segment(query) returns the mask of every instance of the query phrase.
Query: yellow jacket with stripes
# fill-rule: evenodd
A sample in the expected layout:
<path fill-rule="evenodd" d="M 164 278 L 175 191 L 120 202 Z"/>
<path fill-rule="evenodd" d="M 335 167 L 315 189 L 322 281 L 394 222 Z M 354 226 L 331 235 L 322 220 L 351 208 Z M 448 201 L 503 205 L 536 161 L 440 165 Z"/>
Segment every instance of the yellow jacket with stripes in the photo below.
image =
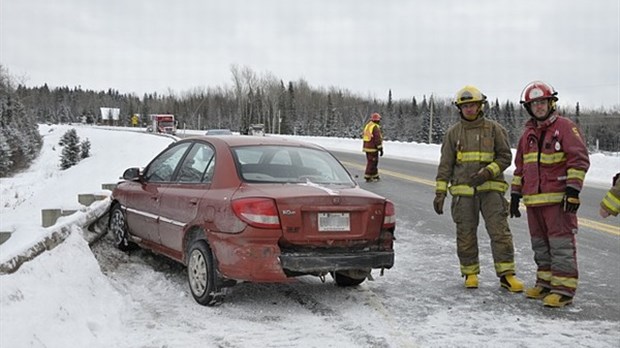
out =
<path fill-rule="evenodd" d="M 561 203 L 565 194 L 567 185 L 581 192 L 586 172 L 590 166 L 588 152 L 579 129 L 571 120 L 554 113 L 542 123 L 531 118 L 526 124 L 525 129 L 519 141 L 515 158 L 515 170 L 511 188 L 511 192 L 523 196 L 523 203 L 527 206 L 543 206 Z"/>
<path fill-rule="evenodd" d="M 494 191 L 505 192 L 509 185 L 504 181 L 503 171 L 510 166 L 512 155 L 508 140 L 507 131 L 496 121 L 486 119 L 482 113 L 479 118 L 473 121 L 462 120 L 449 128 L 444 137 L 441 150 L 441 156 L 436 178 L 436 193 L 443 193 L 448 191 L 455 196 L 473 196 L 475 192 Z M 491 173 L 491 179 L 476 188 L 470 186 L 471 176 L 477 173 L 483 167 Z"/>

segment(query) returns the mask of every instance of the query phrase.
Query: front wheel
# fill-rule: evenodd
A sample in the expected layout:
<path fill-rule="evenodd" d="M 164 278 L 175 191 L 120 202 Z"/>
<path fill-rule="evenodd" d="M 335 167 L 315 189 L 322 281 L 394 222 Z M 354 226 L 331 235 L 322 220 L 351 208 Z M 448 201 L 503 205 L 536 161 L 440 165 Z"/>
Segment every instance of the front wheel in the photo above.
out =
<path fill-rule="evenodd" d="M 125 214 L 122 210 L 119 204 L 115 204 L 111 210 L 109 220 L 108 227 L 114 238 L 114 245 L 119 249 L 123 251 L 127 251 L 131 250 L 136 246 L 131 242 L 129 241 L 129 237 L 127 227 Z"/>
<path fill-rule="evenodd" d="M 216 272 L 212 253 L 208 245 L 203 240 L 199 240 L 192 243 L 190 247 L 187 268 L 189 285 L 193 297 L 200 305 L 211 306 L 217 304 L 220 296 L 217 285 Z"/>

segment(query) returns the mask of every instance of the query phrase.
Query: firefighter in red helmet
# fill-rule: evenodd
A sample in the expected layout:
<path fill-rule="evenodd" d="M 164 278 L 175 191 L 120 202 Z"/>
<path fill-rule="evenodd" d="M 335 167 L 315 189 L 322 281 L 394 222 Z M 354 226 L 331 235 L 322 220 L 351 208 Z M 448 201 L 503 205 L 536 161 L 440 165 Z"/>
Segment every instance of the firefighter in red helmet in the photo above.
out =
<path fill-rule="evenodd" d="M 380 125 L 381 119 L 381 115 L 375 112 L 371 115 L 370 119 L 363 129 L 363 152 L 365 152 L 367 161 L 364 177 L 366 182 L 379 181 L 378 164 L 379 160 L 379 156 L 383 156 L 383 134 Z"/>
<path fill-rule="evenodd" d="M 576 213 L 580 205 L 579 196 L 586 173 L 590 165 L 587 149 L 579 129 L 571 120 L 560 115 L 556 109 L 557 93 L 553 87 L 541 81 L 535 81 L 528 84 L 522 92 L 521 102 L 531 118 L 526 124 L 518 144 L 515 159 L 515 168 L 511 191 L 510 217 L 520 217 L 519 205 L 521 198 L 526 207 L 528 224 L 537 269 L 535 286 L 526 290 L 526 298 L 543 299 L 543 304 L 548 307 L 562 307 L 572 302 L 577 288 L 578 272 L 576 257 L 576 236 L 578 225 Z"/>

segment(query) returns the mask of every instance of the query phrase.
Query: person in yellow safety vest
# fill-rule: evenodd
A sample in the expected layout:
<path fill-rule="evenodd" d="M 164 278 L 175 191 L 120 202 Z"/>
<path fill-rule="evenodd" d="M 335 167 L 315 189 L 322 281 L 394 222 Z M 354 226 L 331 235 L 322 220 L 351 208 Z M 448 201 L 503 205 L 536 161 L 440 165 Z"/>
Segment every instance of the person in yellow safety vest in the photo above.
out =
<path fill-rule="evenodd" d="M 537 270 L 535 286 L 527 289 L 525 292 L 526 298 L 541 299 L 545 307 L 562 307 L 572 303 L 578 286 L 577 245 L 578 220 L 576 214 L 580 204 L 579 195 L 590 165 L 588 151 L 580 131 L 574 122 L 560 115 L 556 109 L 557 93 L 552 86 L 541 81 L 535 81 L 528 84 L 524 89 L 521 96 L 521 103 L 531 118 L 527 121 L 517 146 L 515 158 L 515 168 L 511 189 L 511 201 L 510 216 L 520 217 L 519 204 L 521 198 L 526 207 L 528 227 Z"/>
<path fill-rule="evenodd" d="M 383 134 L 380 126 L 381 116 L 379 113 L 373 113 L 369 121 L 365 126 L 363 132 L 363 151 L 366 155 L 367 162 L 364 175 L 366 182 L 379 181 L 380 179 L 378 169 L 379 156 L 383 156 Z"/>
<path fill-rule="evenodd" d="M 514 248 L 512 235 L 508 225 L 508 202 L 504 196 L 508 186 L 503 175 L 504 170 L 510 166 L 512 158 L 507 132 L 498 122 L 484 118 L 484 109 L 486 98 L 476 87 L 468 85 L 458 91 L 454 104 L 459 110 L 461 120 L 450 127 L 444 137 L 441 149 L 441 156 L 436 178 L 436 196 L 433 202 L 433 208 L 438 215 L 443 214 L 443 206 L 448 190 L 453 197 L 451 207 L 452 220 L 456 223 L 457 254 L 459 259 L 461 275 L 465 278 L 464 284 L 465 288 L 477 288 L 480 270 L 477 231 L 481 212 L 490 238 L 495 271 L 499 279 L 500 286 L 512 292 L 523 292 L 524 284 L 515 275 Z"/>
<path fill-rule="evenodd" d="M 132 114 L 131 121 L 132 127 L 134 127 L 138 126 L 139 118 L 135 113 L 133 116 Z"/>
<path fill-rule="evenodd" d="M 612 183 L 612 188 L 608 191 L 603 199 L 600 204 L 600 210 L 599 212 L 601 217 L 606 218 L 611 215 L 616 216 L 620 213 L 620 172 L 613 177 Z"/>

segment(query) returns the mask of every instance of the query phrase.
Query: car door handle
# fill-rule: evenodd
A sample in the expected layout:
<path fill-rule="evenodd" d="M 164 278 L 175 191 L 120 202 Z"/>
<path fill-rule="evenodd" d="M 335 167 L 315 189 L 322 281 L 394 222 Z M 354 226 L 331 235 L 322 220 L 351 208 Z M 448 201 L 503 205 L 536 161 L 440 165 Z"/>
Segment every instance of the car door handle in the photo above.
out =
<path fill-rule="evenodd" d="M 151 196 L 150 198 L 155 201 L 159 200 L 158 199 L 158 196 Z"/>
<path fill-rule="evenodd" d="M 189 202 L 189 204 L 193 205 L 197 205 L 198 201 L 198 199 L 193 198 L 195 199 L 190 199 Z"/>

